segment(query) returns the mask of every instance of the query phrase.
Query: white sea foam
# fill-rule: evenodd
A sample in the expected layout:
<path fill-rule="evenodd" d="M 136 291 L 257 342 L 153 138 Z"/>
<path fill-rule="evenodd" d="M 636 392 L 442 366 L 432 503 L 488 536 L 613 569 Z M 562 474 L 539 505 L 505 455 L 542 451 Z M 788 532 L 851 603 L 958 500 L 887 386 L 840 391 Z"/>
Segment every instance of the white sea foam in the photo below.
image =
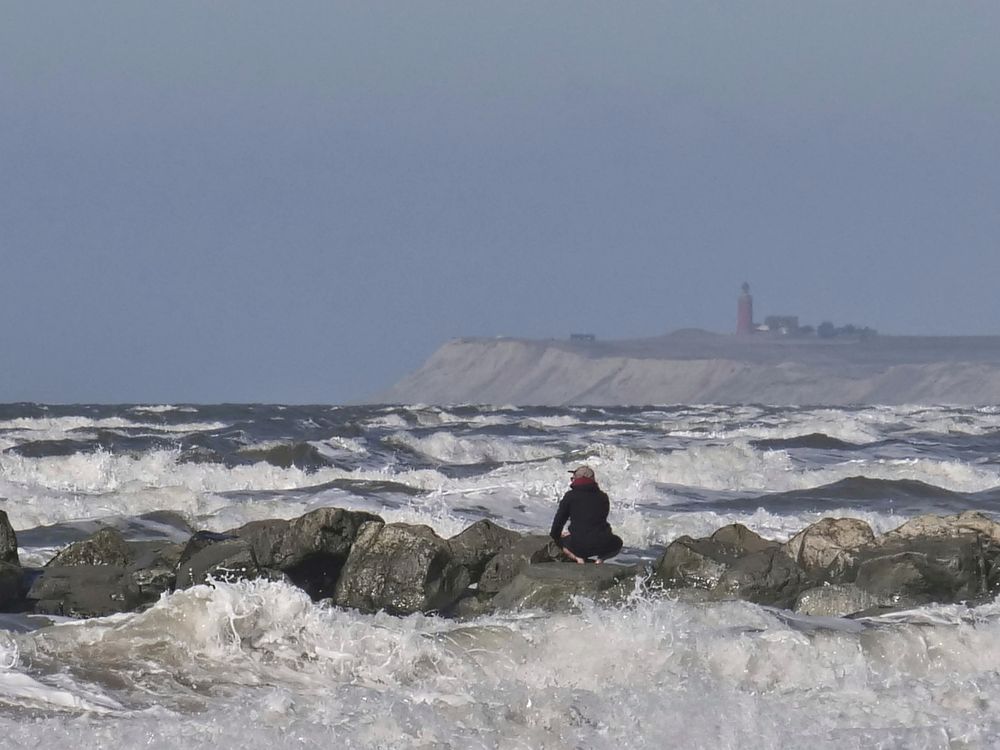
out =
<path fill-rule="evenodd" d="M 198 587 L 169 596 L 142 614 L 58 626 L 15 637 L 33 660 L 66 664 L 65 680 L 57 686 L 45 675 L 32 676 L 43 690 L 62 691 L 81 701 L 98 695 L 125 708 L 100 717 L 57 705 L 35 723 L 24 724 L 0 715 L 3 748 L 41 736 L 54 740 L 72 737 L 77 746 L 98 747 L 115 738 L 119 746 L 186 747 L 199 732 L 220 747 L 261 748 L 287 745 L 289 736 L 304 746 L 423 748 L 589 747 L 600 750 L 636 747 L 772 748 L 808 745 L 813 748 L 989 747 L 1000 737 L 1000 723 L 991 707 L 1000 692 L 1000 628 L 993 604 L 964 617 L 956 608 L 931 608 L 866 626 L 816 618 L 788 618 L 753 605 L 734 602 L 697 606 L 639 595 L 627 608 L 599 608 L 582 601 L 577 615 L 491 617 L 467 624 L 420 616 L 397 618 L 321 608 L 284 584 L 259 582 Z M 147 707 L 154 701 L 173 712 L 169 719 Z"/>
<path fill-rule="evenodd" d="M 65 439 L 71 437 L 83 437 L 89 434 L 87 430 L 144 429 L 157 433 L 177 434 L 219 430 L 228 426 L 223 422 L 196 422 L 176 424 L 161 424 L 132 420 L 119 417 L 109 417 L 96 419 L 82 416 L 64 416 L 62 417 L 28 417 L 5 420 L 0 420 L 0 430 L 8 431 L 16 436 L 29 437 L 33 440 L 47 439 L 52 440 Z"/>
<path fill-rule="evenodd" d="M 396 432 L 387 440 L 392 444 L 404 446 L 440 462 L 463 465 L 487 462 L 524 462 L 555 457 L 563 452 L 561 448 L 524 442 L 510 439 L 478 436 L 457 436 L 452 433 L 443 431 L 424 436 L 418 437 L 406 432 Z"/>

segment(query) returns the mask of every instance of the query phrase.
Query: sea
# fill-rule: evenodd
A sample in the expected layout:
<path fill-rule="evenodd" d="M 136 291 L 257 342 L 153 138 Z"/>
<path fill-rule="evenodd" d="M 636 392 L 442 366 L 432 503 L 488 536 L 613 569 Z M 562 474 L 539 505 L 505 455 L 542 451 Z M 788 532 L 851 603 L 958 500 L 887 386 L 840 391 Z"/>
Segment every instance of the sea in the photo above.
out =
<path fill-rule="evenodd" d="M 739 601 L 695 603 L 638 582 L 626 602 L 612 606 L 579 599 L 574 613 L 516 612 L 460 621 L 426 613 L 402 617 L 337 609 L 279 581 L 208 584 L 165 595 L 145 611 L 87 620 L 0 614 L 0 748 L 519 748 L 530 749 L 711 748 L 987 748 L 1000 746 L 1000 605 L 940 605 L 860 619 L 810 617 Z M 56 405 L 0 404 L 0 504 L 17 532 L 22 565 L 42 566 L 63 546 L 110 524 L 136 538 L 185 540 L 188 534 L 158 511 L 174 511 L 194 528 L 222 532 L 253 520 L 292 517 L 326 506 L 375 512 L 389 522 L 424 523 L 446 538 L 483 518 L 524 533 L 546 533 L 573 466 L 589 464 L 612 501 L 610 521 L 626 545 L 617 561 L 649 567 L 679 535 L 704 536 L 735 521 L 779 542 L 823 517 L 857 517 L 883 533 L 922 513 L 1000 512 L 1000 409 L 932 406 L 832 408 L 704 405 L 539 408 L 511 406 Z"/>

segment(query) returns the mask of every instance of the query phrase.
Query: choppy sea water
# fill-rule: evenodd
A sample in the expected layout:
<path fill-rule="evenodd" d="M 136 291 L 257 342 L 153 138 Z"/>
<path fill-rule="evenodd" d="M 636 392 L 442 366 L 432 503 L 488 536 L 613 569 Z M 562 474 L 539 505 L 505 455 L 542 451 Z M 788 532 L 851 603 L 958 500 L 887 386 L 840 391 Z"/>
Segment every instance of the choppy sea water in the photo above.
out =
<path fill-rule="evenodd" d="M 1000 606 L 932 607 L 861 621 L 804 617 L 740 602 L 694 605 L 637 590 L 629 604 L 611 609 L 582 602 L 580 615 L 525 613 L 458 622 L 432 616 L 373 616 L 316 605 L 298 590 L 276 582 L 197 587 L 167 596 L 143 613 L 54 623 L 0 614 L 0 747 L 21 748 L 67 743 L 79 748 L 647 748 L 975 748 L 1000 746 Z M 523 532 L 546 532 L 571 467 L 587 461 L 612 499 L 611 523 L 625 542 L 622 561 L 654 560 L 671 540 L 683 534 L 701 536 L 735 520 L 779 541 L 824 516 L 861 517 L 880 533 L 919 513 L 1000 512 L 1000 408 L 874 407 L 852 409 L 696 406 L 627 408 L 170 406 L 54 406 L 0 405 L 0 502 L 18 534 L 22 564 L 41 565 L 60 547 L 110 522 L 151 538 L 179 534 L 170 526 L 138 518 L 153 510 L 174 510 L 197 528 L 222 531 L 259 518 L 292 518 L 320 506 L 375 511 L 388 521 L 426 523 L 446 537 L 485 517 Z"/>

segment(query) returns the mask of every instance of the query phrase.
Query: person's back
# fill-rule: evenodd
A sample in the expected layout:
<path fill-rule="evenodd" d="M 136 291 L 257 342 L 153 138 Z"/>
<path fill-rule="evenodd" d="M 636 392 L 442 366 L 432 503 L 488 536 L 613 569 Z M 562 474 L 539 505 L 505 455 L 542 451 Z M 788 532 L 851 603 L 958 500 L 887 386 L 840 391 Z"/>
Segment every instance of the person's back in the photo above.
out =
<path fill-rule="evenodd" d="M 587 466 L 581 466 L 572 472 L 571 488 L 563 496 L 554 518 L 550 534 L 556 544 L 563 548 L 569 557 L 577 562 L 583 562 L 586 558 L 597 557 L 599 562 L 616 555 L 621 549 L 623 541 L 613 533 L 607 520 L 610 509 L 609 497 L 599 488 L 593 470 Z M 564 536 L 563 530 L 568 520 L 569 524 L 568 534 Z"/>

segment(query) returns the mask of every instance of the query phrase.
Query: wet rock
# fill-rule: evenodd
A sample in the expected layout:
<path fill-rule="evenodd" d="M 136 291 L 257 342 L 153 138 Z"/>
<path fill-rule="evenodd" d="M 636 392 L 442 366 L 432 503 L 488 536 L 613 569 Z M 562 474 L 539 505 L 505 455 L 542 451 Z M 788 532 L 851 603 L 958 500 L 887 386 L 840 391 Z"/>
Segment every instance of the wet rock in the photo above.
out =
<path fill-rule="evenodd" d="M 978 602 L 990 599 L 997 592 L 1000 547 L 981 535 L 973 533 L 956 536 L 898 537 L 862 554 L 857 562 L 854 581 L 858 587 L 872 594 L 880 600 L 894 603 L 904 601 L 912 605 L 931 603 Z"/>
<path fill-rule="evenodd" d="M 455 562 L 466 567 L 472 581 L 479 581 L 490 559 L 494 557 L 500 552 L 515 545 L 523 537 L 518 533 L 501 527 L 489 520 L 481 520 L 472 525 L 459 534 L 451 537 L 448 541 Z"/>
<path fill-rule="evenodd" d="M 144 600 L 153 602 L 162 594 L 173 590 L 176 586 L 176 575 L 179 562 L 186 545 L 159 541 L 160 542 L 128 542 L 132 560 L 126 570 L 138 588 Z"/>
<path fill-rule="evenodd" d="M 560 612 L 578 611 L 578 598 L 585 598 L 604 604 L 620 603 L 634 590 L 636 577 L 640 570 L 635 566 L 624 566 L 607 563 L 601 565 L 566 562 L 550 562 L 527 565 L 494 596 L 490 604 L 495 611 L 537 609 Z"/>
<path fill-rule="evenodd" d="M 290 521 L 274 520 L 251 522 L 229 533 L 250 545 L 257 565 L 286 574 L 292 582 L 305 590 L 316 600 L 333 596 L 339 577 L 360 529 L 367 524 L 383 525 L 382 519 L 374 514 L 337 508 L 320 508 Z"/>
<path fill-rule="evenodd" d="M 774 548 L 778 543 L 764 538 L 738 522 L 721 527 L 710 536 L 709 540 L 719 545 L 726 554 L 736 556 L 742 556 Z"/>
<path fill-rule="evenodd" d="M 393 614 L 406 614 L 446 609 L 456 602 L 470 582 L 466 567 L 453 561 L 449 544 L 425 525 L 367 523 L 362 528 L 352 547 L 337 584 L 334 599 L 337 605 L 354 608 L 368 613 L 383 610 Z"/>
<path fill-rule="evenodd" d="M 777 543 L 763 538 L 741 524 L 732 524 L 720 528 L 708 538 L 694 539 L 688 536 L 679 537 L 668 546 L 654 568 L 654 576 L 665 585 L 669 587 L 713 589 L 722 577 L 737 561 L 745 556 L 779 548 Z"/>
<path fill-rule="evenodd" d="M 229 581 L 261 577 L 263 572 L 257 562 L 250 544 L 240 539 L 226 535 L 203 531 L 196 533 L 184 548 L 179 559 L 176 572 L 176 589 L 182 589 L 207 582 L 209 578 L 216 580 Z"/>
<path fill-rule="evenodd" d="M 0 510 L 0 562 L 16 565 L 19 565 L 17 538 L 5 511 Z"/>
<path fill-rule="evenodd" d="M 778 545 L 749 554 L 734 561 L 722 574 L 712 591 L 714 597 L 733 597 L 760 604 L 785 608 L 791 608 L 802 591 L 814 585 L 807 573 L 785 554 Z"/>
<path fill-rule="evenodd" d="M 18 565 L 0 561 L 0 610 L 6 610 L 17 607 L 23 597 L 22 582 L 24 575 L 24 570 Z"/>
<path fill-rule="evenodd" d="M 513 580 L 517 574 L 531 564 L 557 561 L 563 554 L 548 535 L 530 535 L 521 539 L 493 556 L 487 563 L 479 580 L 479 590 L 488 593 L 496 593 Z"/>
<path fill-rule="evenodd" d="M 829 584 L 807 589 L 799 595 L 794 605 L 794 610 L 799 613 L 814 616 L 843 617 L 852 615 L 891 603 L 886 601 L 852 583 L 845 584 Z"/>
<path fill-rule="evenodd" d="M 834 580 L 841 578 L 853 564 L 859 550 L 874 544 L 875 538 L 873 531 L 867 523 L 858 519 L 844 518 L 825 518 L 793 536 L 783 547 L 784 552 L 804 570 L 821 579 Z"/>
<path fill-rule="evenodd" d="M 113 566 L 124 568 L 130 564 L 132 556 L 124 537 L 117 528 L 105 527 L 84 540 L 71 544 L 62 550 L 45 567 L 98 566 Z"/>
<path fill-rule="evenodd" d="M 47 566 L 41 576 L 35 580 L 28 593 L 28 598 L 34 602 L 34 611 L 39 614 L 58 615 L 72 617 L 94 617 L 135 610 L 147 601 L 138 587 L 124 567 L 109 565 L 74 565 L 70 566 Z"/>
<path fill-rule="evenodd" d="M 915 517 L 879 538 L 880 543 L 888 544 L 907 539 L 944 536 L 949 537 L 972 533 L 982 534 L 1000 545 L 1000 524 L 984 515 L 974 511 L 968 511 L 952 516 L 923 515 Z"/>

